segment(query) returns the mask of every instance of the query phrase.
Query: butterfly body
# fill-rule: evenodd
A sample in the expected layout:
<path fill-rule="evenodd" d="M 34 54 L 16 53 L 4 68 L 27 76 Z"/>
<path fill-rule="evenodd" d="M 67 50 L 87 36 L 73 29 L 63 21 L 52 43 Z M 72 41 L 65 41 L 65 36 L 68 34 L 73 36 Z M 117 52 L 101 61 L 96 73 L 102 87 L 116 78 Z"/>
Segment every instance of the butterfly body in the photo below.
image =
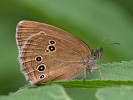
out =
<path fill-rule="evenodd" d="M 17 25 L 16 38 L 16 39 L 19 51 L 19 60 L 21 65 L 21 69 L 22 71 L 25 75 L 28 81 L 33 84 L 46 83 L 44 82 L 55 81 L 72 79 L 80 75 L 84 72 L 84 69 L 86 69 L 90 72 L 91 72 L 96 68 L 95 65 L 96 61 L 102 56 L 102 49 L 99 51 L 91 51 L 89 47 L 83 42 L 79 39 L 72 35 L 60 29 L 53 26 L 37 22 L 29 21 L 22 21 Z"/>

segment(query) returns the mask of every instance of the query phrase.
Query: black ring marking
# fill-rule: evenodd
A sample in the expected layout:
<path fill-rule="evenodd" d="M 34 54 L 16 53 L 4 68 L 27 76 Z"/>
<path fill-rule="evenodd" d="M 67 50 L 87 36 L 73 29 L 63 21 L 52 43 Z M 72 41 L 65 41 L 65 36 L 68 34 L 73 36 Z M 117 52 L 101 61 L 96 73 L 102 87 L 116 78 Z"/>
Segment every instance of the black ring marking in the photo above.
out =
<path fill-rule="evenodd" d="M 45 35 L 46 33 L 43 31 L 41 31 L 37 34 L 41 35 Z"/>
<path fill-rule="evenodd" d="M 45 78 L 45 74 L 41 75 L 40 74 L 40 79 Z"/>
<path fill-rule="evenodd" d="M 45 70 L 45 66 L 44 65 L 40 65 L 38 68 L 38 71 L 44 71 Z"/>
<path fill-rule="evenodd" d="M 50 43 L 51 44 L 55 44 L 55 41 L 51 40 Z"/>
<path fill-rule="evenodd" d="M 49 52 L 49 50 L 46 50 L 46 52 Z"/>
<path fill-rule="evenodd" d="M 36 61 L 41 61 L 42 59 L 42 57 L 38 56 L 37 58 L 36 56 Z"/>
<path fill-rule="evenodd" d="M 39 33 L 40 35 L 44 35 L 46 33 Z"/>
<path fill-rule="evenodd" d="M 49 50 L 52 51 L 56 50 L 55 49 L 55 47 L 53 46 L 49 46 Z"/>

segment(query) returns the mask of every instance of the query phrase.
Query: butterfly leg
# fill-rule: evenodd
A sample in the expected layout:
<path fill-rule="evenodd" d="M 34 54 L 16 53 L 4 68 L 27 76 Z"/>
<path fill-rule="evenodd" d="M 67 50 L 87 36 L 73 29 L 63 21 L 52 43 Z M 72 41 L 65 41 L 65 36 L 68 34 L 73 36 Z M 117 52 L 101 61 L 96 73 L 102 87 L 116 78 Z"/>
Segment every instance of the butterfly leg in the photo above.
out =
<path fill-rule="evenodd" d="M 84 80 L 86 80 L 86 67 L 84 67 Z"/>
<path fill-rule="evenodd" d="M 103 81 L 103 79 L 102 74 L 100 68 L 99 67 L 96 67 L 92 69 L 98 69 L 101 77 Z"/>

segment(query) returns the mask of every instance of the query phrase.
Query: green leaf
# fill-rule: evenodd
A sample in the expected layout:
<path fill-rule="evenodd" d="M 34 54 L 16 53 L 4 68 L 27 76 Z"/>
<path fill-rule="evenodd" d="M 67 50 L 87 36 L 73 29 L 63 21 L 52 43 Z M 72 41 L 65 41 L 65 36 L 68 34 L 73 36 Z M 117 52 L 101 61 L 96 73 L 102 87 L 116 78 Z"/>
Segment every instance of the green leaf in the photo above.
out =
<path fill-rule="evenodd" d="M 8 96 L 1 96 L 0 100 L 72 100 L 66 93 L 63 87 L 54 84 L 54 85 L 45 86 L 36 88 L 32 88 L 28 89 L 27 88 L 22 90 L 23 91 L 19 91 L 16 93 L 12 93 Z"/>
<path fill-rule="evenodd" d="M 58 97 L 58 100 L 70 100 L 70 97 L 75 100 L 80 100 L 84 98 L 84 100 L 88 100 L 89 97 L 92 100 L 97 100 L 95 96 L 97 89 L 102 88 L 117 86 L 119 86 L 119 87 L 123 85 L 128 86 L 133 86 L 133 81 L 115 81 L 107 80 L 109 81 L 99 80 L 86 80 L 85 82 L 80 80 L 72 80 L 70 81 L 64 81 L 52 82 L 44 83 L 39 86 L 33 86 L 29 84 L 28 84 L 20 89 L 20 90 L 15 93 L 13 93 L 8 96 L 2 96 L 0 99 L 1 100 L 17 100 L 19 98 L 20 98 L 19 100 L 24 99 L 29 100 L 33 99 L 31 100 L 43 100 L 44 97 L 47 100 L 56 100 Z M 64 87 L 63 89 L 62 86 L 63 86 Z M 65 88 L 65 90 L 64 92 L 64 88 Z M 58 85 L 63 85 L 61 86 Z M 69 95 L 69 98 L 68 96 Z"/>
<path fill-rule="evenodd" d="M 109 63 L 105 64 L 97 65 L 98 68 L 99 66 L 104 80 L 125 80 L 123 81 L 129 80 L 133 80 L 133 72 L 132 74 L 133 70 L 133 61 L 128 62 L 124 61 L 120 62 L 122 63 L 117 62 L 111 63 L 113 64 Z M 100 74 L 98 70 L 94 70 L 93 73 L 89 74 L 87 74 L 87 79 L 92 80 L 98 80 L 96 79 L 100 80 L 99 79 L 101 80 Z"/>
<path fill-rule="evenodd" d="M 92 88 L 88 89 L 82 88 L 84 89 L 78 88 L 65 88 L 66 91 L 69 96 L 74 100 L 97 100 L 96 96 L 95 98 L 95 94 L 97 90 L 98 89 L 90 89 Z"/>
<path fill-rule="evenodd" d="M 96 96 L 98 99 L 99 100 L 132 100 L 133 98 L 133 86 L 122 86 L 120 87 L 110 87 L 98 89 L 97 93 L 96 91 Z"/>
<path fill-rule="evenodd" d="M 133 85 L 133 81 L 115 81 L 111 80 L 113 81 L 109 80 L 85 80 L 87 81 L 81 80 L 72 80 L 70 81 L 62 81 L 54 82 L 42 83 L 41 86 L 44 85 L 53 84 L 54 83 L 59 84 L 66 88 L 100 88 L 112 86 L 116 86 L 127 85 Z"/>
<path fill-rule="evenodd" d="M 21 20 L 28 20 L 41 22 L 53 25 L 62 29 L 74 35 L 79 38 L 83 41 L 89 46 L 91 50 L 95 50 L 100 42 L 109 32 L 113 34 L 105 40 L 101 46 L 115 42 L 121 43 L 121 46 L 110 46 L 104 49 L 104 53 L 103 51 L 104 56 L 102 58 L 98 63 L 116 62 L 133 60 L 133 44 L 132 46 L 133 41 L 132 36 L 133 38 L 133 24 L 132 26 L 133 21 L 132 19 L 133 15 L 133 11 L 132 0 L 108 0 L 110 1 L 102 0 L 0 0 L 0 12 L 2 13 L 0 16 L 0 40 L 1 50 L 0 48 L 1 55 L 0 62 L 1 60 L 0 67 L 0 94 L 3 95 L 7 94 L 10 92 L 16 91 L 19 87 L 23 86 L 26 82 L 24 76 L 25 75 L 21 75 L 19 62 L 17 61 L 18 51 L 16 44 L 15 37 L 14 39 L 17 23 Z M 101 68 L 102 74 L 104 79 L 111 79 L 120 80 L 114 74 L 109 75 L 108 72 L 110 70 L 106 65 L 107 71 Z M 98 71 L 94 70 L 93 74 L 88 74 L 87 79 L 101 79 Z M 126 74 L 130 74 L 129 71 L 131 68 L 124 73 Z M 122 79 L 127 80 L 126 79 L 118 75 Z M 114 70 L 111 70 L 111 74 Z M 113 79 L 112 75 L 115 77 Z M 129 81 L 131 78 L 129 76 Z"/>
<path fill-rule="evenodd" d="M 117 85 L 131 85 L 133 80 L 133 72 L 132 74 L 133 70 L 133 61 L 128 62 L 124 61 L 120 63 L 119 62 L 115 63 L 117 62 L 111 64 L 111 63 L 99 65 L 96 66 L 99 67 L 100 67 L 101 72 L 103 76 L 103 79 L 105 80 L 101 80 L 100 74 L 98 70 L 94 70 L 94 72 L 90 74 L 87 74 L 86 80 L 84 82 L 83 77 L 84 76 L 81 76 L 75 79 L 76 80 L 62 81 L 54 82 L 42 83 L 42 85 L 55 83 L 60 84 L 67 88 L 95 88 L 108 86 Z"/>
<path fill-rule="evenodd" d="M 90 74 L 87 74 L 87 79 L 92 79 L 90 80 L 80 80 L 83 79 L 83 76 L 77 78 L 78 80 L 61 81 L 55 82 L 42 83 L 41 86 L 49 85 L 55 83 L 63 86 L 65 89 L 67 93 L 72 99 L 77 100 L 81 100 L 83 98 L 86 100 L 89 98 L 93 100 L 97 100 L 95 96 L 95 94 L 98 88 L 104 88 L 108 87 L 119 86 L 119 87 L 123 85 L 132 86 L 133 84 L 133 77 L 132 79 L 133 73 L 132 75 L 133 67 L 133 61 L 128 62 L 124 61 L 120 63 L 115 62 L 111 64 L 112 63 L 97 65 L 97 67 L 100 67 L 102 74 L 104 79 L 107 79 L 105 80 L 100 80 L 101 78 L 98 70 L 94 70 L 94 72 Z M 27 85 L 27 87 L 31 87 L 33 86 Z M 85 95 L 79 95 L 83 93 Z M 131 81 L 126 81 L 129 80 Z M 92 95 L 87 95 L 90 94 Z"/>

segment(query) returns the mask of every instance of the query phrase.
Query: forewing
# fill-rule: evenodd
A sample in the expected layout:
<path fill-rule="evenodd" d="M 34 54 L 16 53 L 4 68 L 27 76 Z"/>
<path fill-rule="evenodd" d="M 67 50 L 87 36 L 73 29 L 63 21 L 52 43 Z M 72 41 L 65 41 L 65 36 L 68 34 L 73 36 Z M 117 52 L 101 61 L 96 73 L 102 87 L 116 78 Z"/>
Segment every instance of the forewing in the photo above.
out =
<path fill-rule="evenodd" d="M 87 55 L 91 56 L 91 53 L 89 47 L 83 42 L 79 39 L 65 31 L 53 26 L 47 24 L 31 21 L 22 21 L 18 23 L 16 31 L 16 39 L 18 47 L 19 48 L 21 49 L 25 43 L 28 38 L 29 37 L 36 34 L 40 34 L 42 33 L 56 37 L 63 39 L 67 41 L 69 41 L 74 44 L 78 45 L 84 49 L 84 54 L 89 54 Z"/>

